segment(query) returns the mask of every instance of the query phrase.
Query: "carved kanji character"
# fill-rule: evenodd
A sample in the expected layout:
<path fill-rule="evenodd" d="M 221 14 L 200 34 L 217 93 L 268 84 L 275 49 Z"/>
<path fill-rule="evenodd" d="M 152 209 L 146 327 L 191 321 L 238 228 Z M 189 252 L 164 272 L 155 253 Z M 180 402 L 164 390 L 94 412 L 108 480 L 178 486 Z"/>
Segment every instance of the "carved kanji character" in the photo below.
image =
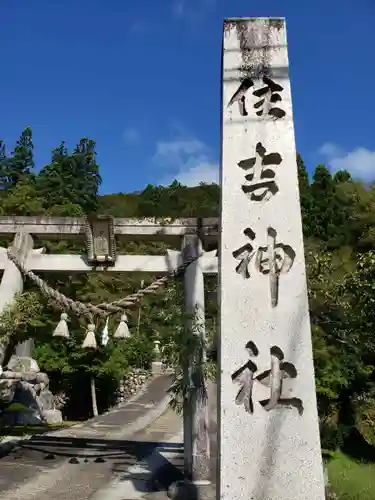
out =
<path fill-rule="evenodd" d="M 276 346 L 273 346 L 270 351 L 271 355 L 271 369 L 265 371 L 255 378 L 257 381 L 270 388 L 270 396 L 268 399 L 260 401 L 260 403 L 266 411 L 269 411 L 281 407 L 297 408 L 300 415 L 302 415 L 304 409 L 302 400 L 295 397 L 288 398 L 283 396 L 283 379 L 288 378 L 296 379 L 297 375 L 297 371 L 294 365 L 291 363 L 284 361 L 284 354 L 280 348 Z"/>
<path fill-rule="evenodd" d="M 277 166 L 281 164 L 282 158 L 279 153 L 274 153 L 266 154 L 266 150 L 260 141 L 255 147 L 256 156 L 238 162 L 238 166 L 244 170 L 249 172 L 245 177 L 249 184 L 242 185 L 243 192 L 249 196 L 250 200 L 257 201 L 267 201 L 278 192 L 279 189 L 274 179 L 275 175 L 274 169 L 270 166 Z"/>
<path fill-rule="evenodd" d="M 254 380 L 254 375 L 257 370 L 256 364 L 251 360 L 250 360 L 246 363 L 239 369 L 232 374 L 232 381 L 240 384 L 240 389 L 235 399 L 235 403 L 238 405 L 244 405 L 245 411 L 249 413 L 254 413 L 254 407 L 252 399 L 253 384 Z M 258 349 L 255 344 L 250 340 L 245 347 L 248 351 L 250 357 L 256 357 L 259 353 Z"/>
<path fill-rule="evenodd" d="M 262 116 L 263 114 L 267 114 L 273 117 L 278 119 L 283 118 L 286 114 L 284 110 L 279 107 L 274 105 L 281 102 L 282 98 L 280 94 L 283 90 L 282 86 L 276 83 L 268 77 L 264 76 L 263 78 L 263 82 L 266 86 L 254 91 L 253 94 L 256 97 L 261 99 L 253 106 L 255 107 L 257 116 Z"/>
<path fill-rule="evenodd" d="M 237 249 L 231 253 L 235 259 L 240 261 L 236 268 L 236 273 L 241 275 L 243 278 L 248 279 L 250 276 L 249 269 L 249 265 L 253 257 L 255 256 L 256 252 L 250 242 Z M 243 232 L 250 240 L 254 240 L 256 235 L 251 228 L 246 228 Z"/>
<path fill-rule="evenodd" d="M 240 384 L 240 389 L 237 394 L 235 400 L 235 404 L 244 406 L 245 411 L 249 413 L 254 413 L 253 392 L 254 382 L 260 383 L 270 389 L 270 397 L 259 402 L 265 411 L 269 411 L 279 408 L 296 408 L 301 416 L 304 410 L 303 403 L 300 398 L 292 397 L 284 397 L 283 392 L 283 382 L 286 378 L 295 379 L 297 376 L 297 371 L 295 367 L 292 363 L 284 361 L 284 353 L 278 346 L 274 346 L 270 349 L 271 359 L 271 369 L 266 370 L 256 377 L 257 365 L 250 359 L 240 368 L 233 373 L 231 377 L 233 382 Z M 259 350 L 253 341 L 249 341 L 245 347 L 247 350 L 250 358 L 258 356 Z"/>
<path fill-rule="evenodd" d="M 246 94 L 249 88 L 253 86 L 254 85 L 253 81 L 249 78 L 245 78 L 241 83 L 238 89 L 233 95 L 228 105 L 228 107 L 232 106 L 235 102 L 238 102 L 240 115 L 243 116 L 247 116 L 248 114 L 246 107 Z"/>
<path fill-rule="evenodd" d="M 278 303 L 279 276 L 290 271 L 295 259 L 295 253 L 291 246 L 280 243 L 276 243 L 277 232 L 271 226 L 267 231 L 267 246 L 258 248 L 256 257 L 255 266 L 262 274 L 269 275 L 270 284 L 271 306 L 276 307 Z"/>

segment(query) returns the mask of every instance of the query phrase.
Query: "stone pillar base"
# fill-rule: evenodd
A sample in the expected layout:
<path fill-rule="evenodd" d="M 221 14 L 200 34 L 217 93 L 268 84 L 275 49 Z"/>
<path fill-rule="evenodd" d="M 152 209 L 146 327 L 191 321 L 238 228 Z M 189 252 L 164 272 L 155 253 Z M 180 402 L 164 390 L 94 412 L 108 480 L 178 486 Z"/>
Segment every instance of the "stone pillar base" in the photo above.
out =
<path fill-rule="evenodd" d="M 163 363 L 159 361 L 156 361 L 152 362 L 152 368 L 151 366 L 153 376 L 157 376 L 161 375 L 164 371 Z"/>
<path fill-rule="evenodd" d="M 214 500 L 216 497 L 216 486 L 213 484 L 203 484 L 191 482 L 185 479 L 185 480 L 176 482 L 171 484 L 168 490 L 167 496 L 172 500 Z"/>

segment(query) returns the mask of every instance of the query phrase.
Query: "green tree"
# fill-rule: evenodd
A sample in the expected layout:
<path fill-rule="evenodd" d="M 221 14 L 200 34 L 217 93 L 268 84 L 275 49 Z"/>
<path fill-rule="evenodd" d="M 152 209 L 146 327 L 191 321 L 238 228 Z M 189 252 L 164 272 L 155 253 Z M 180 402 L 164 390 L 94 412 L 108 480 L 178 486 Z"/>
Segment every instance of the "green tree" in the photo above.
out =
<path fill-rule="evenodd" d="M 375 254 L 371 252 L 365 253 L 358 257 L 349 246 L 332 252 L 328 252 L 318 248 L 316 244 L 307 246 L 307 266 L 309 278 L 309 299 L 312 327 L 317 394 L 323 445 L 336 447 L 342 445 L 347 437 L 359 429 L 368 421 L 366 410 L 375 406 L 375 379 L 374 375 L 375 363 L 375 342 L 373 334 L 375 326 L 375 315 L 372 307 L 375 300 L 375 289 L 373 282 L 375 275 Z"/>
<path fill-rule="evenodd" d="M 43 200 L 38 193 L 34 182 L 30 182 L 29 178 L 23 178 L 14 186 L 9 189 L 4 197 L 1 198 L 0 210 L 2 215 L 17 215 L 22 216 L 43 215 L 45 211 L 43 205 Z"/>
<path fill-rule="evenodd" d="M 97 211 L 98 205 L 98 191 L 101 180 L 99 172 L 99 166 L 96 162 L 95 142 L 86 138 L 80 140 L 73 153 L 70 156 L 67 151 L 64 142 L 52 152 L 51 164 L 42 169 L 38 177 L 38 191 L 45 201 L 45 208 L 50 211 L 53 208 L 55 214 L 58 210 L 60 215 L 81 215 L 76 212 L 89 214 Z M 64 211 L 55 207 L 65 207 Z M 64 213 L 65 209 L 69 209 L 69 213 Z"/>
<path fill-rule="evenodd" d="M 30 338 L 37 338 L 41 331 L 43 324 L 39 319 L 43 310 L 43 305 L 40 300 L 39 294 L 34 292 L 27 292 L 16 295 L 12 304 L 6 307 L 0 316 L 0 343 L 6 347 L 2 359 L 1 366 L 6 366 L 14 352 L 16 345 Z"/>
<path fill-rule="evenodd" d="M 351 175 L 348 171 L 344 170 L 339 170 L 341 171 L 336 172 L 333 177 L 333 181 L 338 184 L 352 181 L 352 179 Z"/>
<path fill-rule="evenodd" d="M 311 185 L 312 203 L 310 211 L 310 225 L 311 231 L 309 235 L 325 241 L 329 239 L 334 228 L 332 226 L 332 211 L 334 191 L 334 187 L 332 177 L 328 169 L 323 165 L 318 165 L 315 170 L 313 176 L 313 180 Z"/>
<path fill-rule="evenodd" d="M 34 147 L 32 137 L 32 131 L 30 127 L 27 127 L 22 133 L 9 159 L 5 157 L 5 152 L 3 149 L 3 163 L 4 167 L 1 172 L 2 176 L 2 182 L 3 188 L 9 189 L 17 185 L 18 182 L 27 176 L 30 176 L 34 167 L 33 151 Z"/>
<path fill-rule="evenodd" d="M 352 242 L 350 226 L 350 219 L 353 209 L 354 198 L 349 194 L 351 190 L 347 186 L 352 184 L 350 177 L 346 172 L 340 172 L 333 178 L 327 168 L 323 165 L 318 165 L 315 170 L 311 187 L 312 200 L 307 223 L 307 236 L 312 237 L 325 242 L 328 248 L 333 249 L 350 244 Z"/>
<path fill-rule="evenodd" d="M 309 218 L 311 207 L 312 198 L 311 193 L 308 175 L 308 173 L 303 160 L 300 154 L 298 152 L 297 157 L 297 168 L 299 187 L 302 220 L 305 231 L 308 235 L 310 232 L 308 227 L 309 225 Z"/>

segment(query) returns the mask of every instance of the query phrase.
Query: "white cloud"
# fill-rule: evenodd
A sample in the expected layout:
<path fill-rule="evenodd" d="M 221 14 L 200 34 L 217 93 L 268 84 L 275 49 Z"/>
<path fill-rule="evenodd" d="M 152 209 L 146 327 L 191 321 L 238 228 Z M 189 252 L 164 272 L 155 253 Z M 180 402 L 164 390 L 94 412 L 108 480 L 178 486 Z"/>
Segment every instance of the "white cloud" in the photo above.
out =
<path fill-rule="evenodd" d="M 134 128 L 127 128 L 124 132 L 123 136 L 124 140 L 127 144 L 132 144 L 132 145 L 136 144 L 140 142 L 140 135 L 138 131 Z"/>
<path fill-rule="evenodd" d="M 344 153 L 340 147 L 333 143 L 329 142 L 328 142 L 324 144 L 319 148 L 319 153 L 324 156 L 328 158 L 340 157 L 343 153 Z"/>
<path fill-rule="evenodd" d="M 346 152 L 338 146 L 332 143 L 325 143 L 318 151 L 326 158 L 327 163 L 334 173 L 339 170 L 347 170 L 351 174 L 353 178 L 358 178 L 367 181 L 371 181 L 375 179 L 375 151 L 371 151 L 363 147 L 359 147 L 350 152 Z"/>
<path fill-rule="evenodd" d="M 188 186 L 197 186 L 202 182 L 208 184 L 214 183 L 219 185 L 219 165 L 214 163 L 201 163 L 194 167 L 191 167 L 187 172 L 181 171 L 177 174 L 176 179 L 179 182 L 183 185 Z"/>
<path fill-rule="evenodd" d="M 167 175 L 164 175 L 160 182 L 163 185 L 168 185 L 175 179 L 182 184 L 188 186 L 198 186 L 200 182 L 209 183 L 219 183 L 219 164 L 215 159 L 211 150 L 207 145 L 195 138 L 178 138 L 174 140 L 164 141 L 159 141 L 156 146 L 156 151 L 154 157 L 154 162 L 160 167 L 171 172 Z"/>

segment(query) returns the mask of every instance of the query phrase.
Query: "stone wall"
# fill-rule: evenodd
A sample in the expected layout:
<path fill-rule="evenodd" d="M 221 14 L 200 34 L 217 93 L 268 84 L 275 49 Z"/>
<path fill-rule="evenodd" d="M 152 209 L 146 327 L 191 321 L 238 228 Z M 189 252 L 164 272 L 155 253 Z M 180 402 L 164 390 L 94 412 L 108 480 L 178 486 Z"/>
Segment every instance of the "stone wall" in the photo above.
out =
<path fill-rule="evenodd" d="M 118 390 L 116 394 L 116 403 L 117 405 L 121 404 L 125 402 L 132 396 L 141 390 L 145 385 L 150 377 L 150 373 L 145 370 L 132 368 L 127 374 L 121 382 Z"/>

